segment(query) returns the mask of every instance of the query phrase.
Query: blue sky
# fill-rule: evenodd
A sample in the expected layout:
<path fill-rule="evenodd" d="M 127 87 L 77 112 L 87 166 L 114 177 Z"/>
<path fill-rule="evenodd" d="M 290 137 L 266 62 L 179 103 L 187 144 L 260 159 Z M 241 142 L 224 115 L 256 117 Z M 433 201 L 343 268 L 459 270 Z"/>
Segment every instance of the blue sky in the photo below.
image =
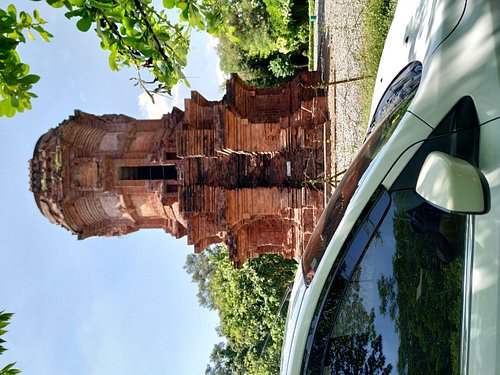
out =
<path fill-rule="evenodd" d="M 0 367 L 15 360 L 24 374 L 106 375 L 113 374 L 203 374 L 214 342 L 220 341 L 215 332 L 218 319 L 215 313 L 198 307 L 196 287 L 182 268 L 187 254 L 193 251 L 184 239 L 176 240 L 162 231 L 143 230 L 121 238 L 95 238 L 79 241 L 67 231 L 50 223 L 40 213 L 29 190 L 29 176 L 28 163 L 37 139 L 50 128 L 56 126 L 78 109 L 95 114 L 120 113 L 139 118 L 157 116 L 169 110 L 172 104 L 183 107 L 183 98 L 188 97 L 190 89 L 179 87 L 173 91 L 175 98 L 159 101 L 157 108 L 139 106 L 141 91 L 128 79 L 133 76 L 133 71 L 111 72 L 107 65 L 108 54 L 99 48 L 98 39 L 90 32 L 81 34 L 63 15 L 63 11 L 49 8 L 42 3 L 15 0 L 18 9 L 32 9 L 35 5 L 48 22 L 47 29 L 55 36 L 51 42 L 29 41 L 21 50 L 22 59 L 31 66 L 32 73 L 43 77 L 33 90 L 40 98 L 33 100 L 33 109 L 9 119 L 0 117 L 0 309 L 15 313 L 6 336 L 8 351 L 0 357 Z M 190 77 L 191 89 L 197 90 L 210 100 L 219 100 L 222 96 L 216 71 L 217 61 L 212 42 L 204 34 L 194 34 L 189 66 L 185 74 Z M 0 0 L 0 7 L 4 8 L 10 1 Z"/>

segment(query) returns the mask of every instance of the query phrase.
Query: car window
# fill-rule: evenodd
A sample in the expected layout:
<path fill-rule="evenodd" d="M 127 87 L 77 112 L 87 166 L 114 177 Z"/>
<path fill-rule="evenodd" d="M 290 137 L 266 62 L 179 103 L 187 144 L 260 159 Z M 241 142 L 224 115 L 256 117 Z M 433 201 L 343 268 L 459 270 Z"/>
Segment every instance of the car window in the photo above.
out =
<path fill-rule="evenodd" d="M 402 70 L 389 86 L 382 97 L 375 111 L 372 119 L 368 127 L 366 138 L 373 130 L 385 117 L 396 109 L 409 97 L 415 93 L 420 83 L 422 72 L 422 64 L 417 61 L 411 63 Z"/>
<path fill-rule="evenodd" d="M 303 365 L 303 374 L 359 373 L 368 374 L 412 373 L 453 374 L 458 372 L 459 334 L 460 330 L 462 271 L 465 230 L 465 216 L 446 213 L 429 205 L 411 189 L 390 192 L 390 205 L 385 191 L 373 207 L 389 206 L 382 219 L 373 223 L 374 214 L 368 214 L 351 241 L 345 246 L 343 259 L 333 268 L 313 320 Z"/>
<path fill-rule="evenodd" d="M 371 134 L 365 142 L 334 192 L 317 225 L 308 242 L 302 258 L 302 269 L 307 286 L 311 282 L 322 258 L 327 246 L 332 238 L 346 211 L 348 205 L 356 190 L 360 180 L 372 161 L 387 142 L 399 124 L 411 102 L 417 90 L 422 70 L 420 62 L 414 62 L 409 65 L 393 82 L 384 95 L 377 109 L 376 114 L 369 130 Z"/>

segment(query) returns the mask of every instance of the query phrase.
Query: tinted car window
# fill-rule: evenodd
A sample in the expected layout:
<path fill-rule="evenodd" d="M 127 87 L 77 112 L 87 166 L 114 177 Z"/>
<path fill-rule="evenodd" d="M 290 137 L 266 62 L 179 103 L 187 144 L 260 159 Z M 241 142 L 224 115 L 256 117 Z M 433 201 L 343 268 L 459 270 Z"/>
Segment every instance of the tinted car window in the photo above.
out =
<path fill-rule="evenodd" d="M 333 269 L 315 316 L 309 338 L 303 369 L 303 374 L 387 374 L 391 373 L 410 374 L 457 374 L 458 364 L 463 253 L 464 249 L 465 217 L 446 213 L 429 205 L 412 190 L 402 190 L 390 193 L 390 204 L 382 219 L 373 224 L 373 214 L 367 215 L 365 221 L 360 224 L 356 234 L 346 246 L 342 261 Z M 373 207 L 382 207 L 386 205 L 389 193 L 383 193 Z M 369 237 L 364 246 L 360 247 L 365 241 L 368 233 Z M 370 227 L 375 229 L 370 233 Z"/>
<path fill-rule="evenodd" d="M 302 260 L 302 266 L 306 284 L 311 282 L 327 247 L 343 217 L 349 203 L 355 192 L 361 178 L 373 159 L 387 142 L 402 119 L 415 94 L 419 84 L 422 70 L 420 62 L 414 62 L 401 72 L 389 87 L 378 106 L 372 123 L 368 130 L 372 133 L 365 142 L 334 192 L 317 225 L 306 247 Z"/>
<path fill-rule="evenodd" d="M 409 64 L 393 81 L 385 92 L 376 109 L 367 131 L 367 137 L 373 130 L 385 117 L 396 109 L 409 97 L 415 93 L 420 83 L 422 72 L 422 64 L 416 61 Z"/>

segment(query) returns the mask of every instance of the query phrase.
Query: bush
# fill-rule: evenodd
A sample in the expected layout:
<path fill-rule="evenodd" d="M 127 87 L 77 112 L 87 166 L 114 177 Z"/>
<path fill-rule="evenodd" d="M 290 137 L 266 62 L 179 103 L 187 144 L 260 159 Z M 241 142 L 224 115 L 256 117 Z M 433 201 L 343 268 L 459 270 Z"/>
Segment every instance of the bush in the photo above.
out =
<path fill-rule="evenodd" d="M 243 0 L 239 1 L 231 0 L 205 0 L 205 6 L 211 7 L 213 12 L 220 14 L 220 22 L 226 26 L 221 27 L 217 36 L 219 40 L 218 53 L 221 60 L 221 69 L 227 73 L 236 73 L 243 79 L 249 83 L 261 87 L 278 85 L 307 65 L 303 60 L 307 55 L 308 41 L 308 5 L 301 2 L 293 3 L 289 0 Z"/>
<path fill-rule="evenodd" d="M 295 69 L 292 65 L 290 61 L 290 57 L 287 55 L 278 55 L 275 59 L 271 60 L 269 64 L 271 72 L 277 77 L 283 78 L 291 76 L 295 73 Z"/>

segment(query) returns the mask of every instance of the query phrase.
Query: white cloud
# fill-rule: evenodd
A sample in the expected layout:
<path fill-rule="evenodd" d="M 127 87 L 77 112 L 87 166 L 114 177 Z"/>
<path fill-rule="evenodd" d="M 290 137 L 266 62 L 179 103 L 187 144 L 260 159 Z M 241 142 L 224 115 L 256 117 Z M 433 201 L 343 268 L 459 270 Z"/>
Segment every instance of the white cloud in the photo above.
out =
<path fill-rule="evenodd" d="M 171 96 L 153 95 L 154 99 L 154 104 L 153 102 L 148 94 L 144 92 L 138 96 L 138 104 L 141 114 L 145 117 L 149 119 L 159 119 L 165 114 L 171 112 L 174 106 L 180 107 L 182 104 L 182 99 L 180 96 L 180 84 L 173 87 L 171 92 Z"/>
<path fill-rule="evenodd" d="M 206 45 L 205 55 L 208 56 L 211 54 L 213 54 L 215 58 L 216 62 L 215 67 L 215 72 L 217 79 L 217 81 L 220 87 L 224 87 L 225 85 L 226 80 L 229 79 L 229 75 L 228 75 L 221 70 L 220 65 L 220 61 L 219 57 L 216 52 L 216 48 L 219 42 L 220 41 L 216 38 L 210 35 L 209 40 L 210 41 Z"/>

